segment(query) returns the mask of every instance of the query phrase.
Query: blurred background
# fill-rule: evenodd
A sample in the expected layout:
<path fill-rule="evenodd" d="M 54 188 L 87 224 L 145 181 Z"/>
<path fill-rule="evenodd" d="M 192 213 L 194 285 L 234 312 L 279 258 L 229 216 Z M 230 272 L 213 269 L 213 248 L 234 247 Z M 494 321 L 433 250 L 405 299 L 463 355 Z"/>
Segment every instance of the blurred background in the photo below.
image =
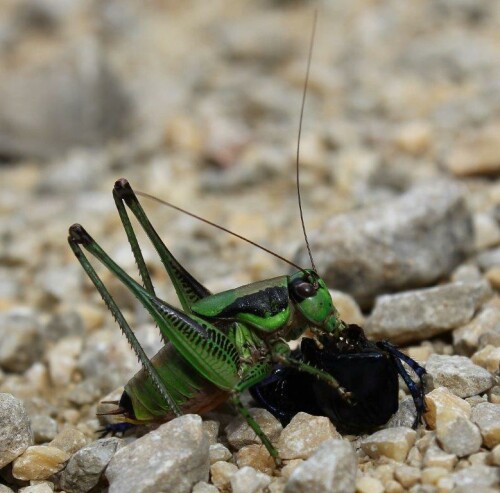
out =
<path fill-rule="evenodd" d="M 111 374 L 113 352 L 98 360 L 102 345 L 127 347 L 66 243 L 67 228 L 79 221 L 129 273 L 137 272 L 110 193 L 116 178 L 127 177 L 133 187 L 175 203 L 265 245 L 291 259 L 303 244 L 295 186 L 295 152 L 301 100 L 314 9 L 318 9 L 319 17 L 305 111 L 301 159 L 301 186 L 306 224 L 311 233 L 336 214 L 366 206 L 374 207 L 424 182 L 444 178 L 456 180 L 467 190 L 466 199 L 473 217 L 475 252 L 499 245 L 500 152 L 500 3 L 486 0 L 421 0 L 249 1 L 211 0 L 162 1 L 2 0 L 0 6 L 0 309 L 5 313 L 2 340 L 3 390 L 32 396 L 48 383 L 63 386 L 104 373 Z M 165 243 L 191 272 L 215 291 L 286 273 L 290 268 L 276 259 L 221 232 L 145 199 L 144 206 Z M 102 387 L 77 388 L 66 400 L 88 409 L 104 391 L 125 380 L 118 372 L 116 380 Z M 144 252 L 163 297 L 176 299 L 149 244 L 144 240 Z M 134 300 L 106 273 L 102 274 L 127 314 L 145 322 Z M 54 410 L 62 420 L 80 422 L 75 410 Z M 29 413 L 44 414 L 48 400 Z"/>

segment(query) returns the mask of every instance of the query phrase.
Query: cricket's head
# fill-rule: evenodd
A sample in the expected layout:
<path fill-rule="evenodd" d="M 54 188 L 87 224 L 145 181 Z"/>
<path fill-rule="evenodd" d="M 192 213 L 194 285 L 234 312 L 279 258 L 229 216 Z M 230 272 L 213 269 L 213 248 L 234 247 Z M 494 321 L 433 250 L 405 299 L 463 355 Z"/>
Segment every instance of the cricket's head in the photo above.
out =
<path fill-rule="evenodd" d="M 306 269 L 296 273 L 290 277 L 289 284 L 289 294 L 296 307 L 306 320 L 310 322 L 313 326 L 321 329 L 328 333 L 333 333 L 338 331 L 343 323 L 340 319 L 337 310 L 334 305 L 329 291 L 325 283 L 314 270 Z"/>

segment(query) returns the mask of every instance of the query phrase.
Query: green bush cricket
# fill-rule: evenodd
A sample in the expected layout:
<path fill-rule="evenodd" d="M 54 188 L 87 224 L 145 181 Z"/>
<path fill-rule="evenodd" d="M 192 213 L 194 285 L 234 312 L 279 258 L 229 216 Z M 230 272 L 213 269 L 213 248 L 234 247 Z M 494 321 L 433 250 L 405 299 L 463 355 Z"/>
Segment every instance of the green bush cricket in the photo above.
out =
<path fill-rule="evenodd" d="M 161 423 L 187 412 L 201 413 L 212 409 L 229 398 L 260 439 L 275 461 L 279 463 L 279 453 L 240 400 L 240 393 L 258 383 L 271 374 L 274 364 L 279 363 L 309 374 L 326 383 L 348 401 L 351 396 L 331 374 L 293 358 L 287 342 L 299 338 L 307 328 L 320 348 L 319 336 L 326 334 L 337 338 L 348 327 L 339 317 L 327 287 L 316 271 L 307 240 L 301 206 L 299 184 L 299 152 L 301 128 L 314 34 L 313 28 L 302 102 L 297 149 L 297 186 L 300 214 L 313 269 L 304 269 L 258 245 L 223 228 L 218 227 L 269 252 L 295 267 L 296 273 L 258 282 L 213 295 L 180 264 L 164 244 L 148 219 L 128 181 L 122 178 L 115 183 L 113 195 L 119 214 L 138 267 L 143 286 L 136 282 L 112 260 L 78 223 L 70 227 L 68 241 L 75 255 L 94 284 L 144 367 L 127 383 L 117 408 L 108 414 L 119 415 L 124 422 L 136 424 Z M 135 296 L 149 313 L 159 328 L 165 345 L 153 358 L 149 360 L 119 308 L 87 258 L 82 247 L 108 268 Z M 130 209 L 153 244 L 175 288 L 183 310 L 177 309 L 157 297 L 125 206 Z M 168 205 L 208 223 L 212 223 L 164 202 Z"/>

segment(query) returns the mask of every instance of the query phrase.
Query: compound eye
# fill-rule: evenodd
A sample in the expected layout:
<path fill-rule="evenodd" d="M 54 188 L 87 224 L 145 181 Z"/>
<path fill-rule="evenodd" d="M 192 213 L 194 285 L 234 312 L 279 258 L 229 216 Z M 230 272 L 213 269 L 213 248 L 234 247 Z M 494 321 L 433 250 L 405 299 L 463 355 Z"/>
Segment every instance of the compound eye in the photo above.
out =
<path fill-rule="evenodd" d="M 317 289 L 313 284 L 303 281 L 298 281 L 298 282 L 294 284 L 294 291 L 296 296 L 300 299 L 304 299 L 308 298 L 312 296 L 316 293 Z"/>

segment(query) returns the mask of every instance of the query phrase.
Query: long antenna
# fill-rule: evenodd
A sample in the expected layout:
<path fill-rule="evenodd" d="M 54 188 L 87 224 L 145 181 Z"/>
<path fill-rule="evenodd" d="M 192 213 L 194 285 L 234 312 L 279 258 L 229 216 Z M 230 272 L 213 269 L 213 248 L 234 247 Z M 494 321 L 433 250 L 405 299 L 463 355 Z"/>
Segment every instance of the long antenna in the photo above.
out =
<path fill-rule="evenodd" d="M 312 255 L 311 249 L 309 243 L 304 220 L 300 190 L 300 177 L 299 173 L 300 151 L 300 144 L 301 138 L 303 117 L 308 84 L 309 78 L 312 55 L 316 30 L 318 12 L 315 9 L 313 21 L 313 26 L 311 34 L 308 57 L 307 64 L 306 75 L 303 92 L 300 115 L 297 144 L 296 157 L 296 184 L 299 210 L 300 212 L 300 216 L 305 242 L 313 270 L 317 273 L 317 270 Z"/>
<path fill-rule="evenodd" d="M 147 193 L 135 190 L 136 194 L 142 197 L 148 198 L 161 204 L 183 213 L 200 221 L 221 230 L 262 250 L 270 254 L 288 264 L 301 271 L 304 271 L 304 269 L 291 261 L 267 248 L 247 238 L 224 227 L 186 210 L 178 206 Z"/>

